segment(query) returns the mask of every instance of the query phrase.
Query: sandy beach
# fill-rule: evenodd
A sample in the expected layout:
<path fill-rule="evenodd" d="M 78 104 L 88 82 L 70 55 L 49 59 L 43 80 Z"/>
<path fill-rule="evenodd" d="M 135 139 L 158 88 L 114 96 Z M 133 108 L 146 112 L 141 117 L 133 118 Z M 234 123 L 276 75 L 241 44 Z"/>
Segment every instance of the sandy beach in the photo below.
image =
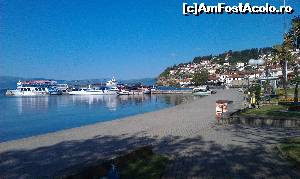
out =
<path fill-rule="evenodd" d="M 300 174 L 293 166 L 279 157 L 274 149 L 274 145 L 283 137 L 300 135 L 300 130 L 278 129 L 266 129 L 234 125 L 217 125 L 215 117 L 215 101 L 219 99 L 225 99 L 234 101 L 233 106 L 236 109 L 243 107 L 243 95 L 233 88 L 229 90 L 220 90 L 217 94 L 205 97 L 162 110 L 138 115 L 112 121 L 100 123 L 22 139 L 0 143 L 0 178 L 10 178 L 23 177 L 27 178 L 38 177 L 48 177 L 61 175 L 67 169 L 73 169 L 77 167 L 90 165 L 98 161 L 109 159 L 138 147 L 148 145 L 153 145 L 156 152 L 168 155 L 173 161 L 166 171 L 164 178 L 213 177 L 221 178 L 225 177 L 234 178 L 277 177 L 298 178 Z"/>

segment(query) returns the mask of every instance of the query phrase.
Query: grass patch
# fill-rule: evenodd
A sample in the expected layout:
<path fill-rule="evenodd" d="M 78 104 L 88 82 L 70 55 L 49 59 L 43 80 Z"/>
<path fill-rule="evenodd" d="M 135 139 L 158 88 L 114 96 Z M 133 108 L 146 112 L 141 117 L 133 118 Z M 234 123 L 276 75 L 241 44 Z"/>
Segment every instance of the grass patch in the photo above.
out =
<path fill-rule="evenodd" d="M 284 156 L 296 163 L 299 167 L 300 161 L 300 137 L 294 137 L 292 138 L 288 138 L 283 141 L 279 146 L 280 151 L 282 154 Z"/>
<path fill-rule="evenodd" d="M 286 111 L 287 107 L 279 105 L 267 105 L 263 106 L 259 107 L 261 108 L 247 109 L 244 113 L 243 111 L 242 115 L 253 115 L 264 116 L 269 117 L 267 116 L 282 117 L 300 117 L 300 112 L 292 111 Z"/>
<path fill-rule="evenodd" d="M 143 158 L 139 158 L 135 160 L 128 161 L 127 166 L 126 166 L 120 170 L 120 177 L 123 178 L 140 178 L 147 179 L 156 178 L 160 178 L 163 173 L 163 171 L 167 164 L 168 160 L 169 159 L 161 155 L 156 154 L 149 156 L 144 156 Z"/>
<path fill-rule="evenodd" d="M 59 177 L 57 178 L 78 179 L 84 178 L 87 179 L 104 178 L 109 176 L 113 163 L 116 167 L 118 175 L 121 178 L 130 179 L 141 178 L 145 179 L 160 178 L 165 170 L 166 167 L 169 161 L 167 157 L 152 152 L 152 147 L 148 146 L 147 147 L 143 147 L 127 154 L 116 158 L 112 160 L 101 163 L 97 165 L 84 168 L 79 172 L 76 169 L 75 172 L 70 172 L 75 174 Z"/>

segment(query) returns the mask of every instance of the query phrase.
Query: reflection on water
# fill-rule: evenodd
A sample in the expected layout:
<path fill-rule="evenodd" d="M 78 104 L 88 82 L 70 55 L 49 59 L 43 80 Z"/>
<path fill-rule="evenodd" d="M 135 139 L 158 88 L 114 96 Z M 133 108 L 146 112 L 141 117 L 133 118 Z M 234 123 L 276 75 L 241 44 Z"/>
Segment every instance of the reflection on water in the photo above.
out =
<path fill-rule="evenodd" d="M 60 130 L 94 123 L 103 121 L 107 121 L 119 118 L 160 109 L 171 106 L 177 105 L 193 98 L 192 96 L 182 95 L 151 95 L 125 96 L 103 95 L 97 96 L 51 96 L 29 97 L 10 97 L 0 96 L 0 114 L 0 142 L 15 139 L 51 132 Z"/>
<path fill-rule="evenodd" d="M 90 107 L 92 107 L 92 105 L 101 105 L 106 106 L 108 110 L 113 111 L 115 111 L 117 108 L 117 100 L 116 96 L 106 95 L 103 95 L 99 96 L 71 96 L 66 100 L 71 100 L 74 105 L 87 105 Z"/>
<path fill-rule="evenodd" d="M 16 98 L 16 104 L 18 111 L 19 114 L 22 114 L 24 112 L 29 112 L 33 110 L 42 111 L 47 111 L 48 107 L 49 100 L 48 97 L 35 97 L 37 98 L 29 97 L 20 98 L 22 97 L 18 98 Z"/>

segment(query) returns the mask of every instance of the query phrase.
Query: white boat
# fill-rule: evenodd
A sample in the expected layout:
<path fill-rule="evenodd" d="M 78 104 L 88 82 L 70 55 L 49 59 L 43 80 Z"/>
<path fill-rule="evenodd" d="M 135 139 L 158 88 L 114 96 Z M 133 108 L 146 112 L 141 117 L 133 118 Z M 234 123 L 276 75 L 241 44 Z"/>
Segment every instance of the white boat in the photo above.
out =
<path fill-rule="evenodd" d="M 7 96 L 41 96 L 48 95 L 50 94 L 48 86 L 49 87 L 51 87 L 56 84 L 56 81 L 48 80 L 32 80 L 30 81 L 19 81 L 17 84 L 17 89 L 13 90 L 7 90 L 6 93 Z"/>
<path fill-rule="evenodd" d="M 150 90 L 146 88 L 143 92 L 143 94 L 151 94 L 151 90 Z"/>
<path fill-rule="evenodd" d="M 68 84 L 56 84 L 56 88 L 60 91 L 63 91 L 61 92 L 66 93 L 69 88 Z"/>
<path fill-rule="evenodd" d="M 110 91 L 115 91 L 116 93 L 120 90 L 116 87 L 108 87 Z"/>
<path fill-rule="evenodd" d="M 117 87 L 117 82 L 114 77 L 112 79 L 106 82 L 106 87 L 98 88 L 91 88 L 90 84 L 88 88 L 73 89 L 72 91 L 68 92 L 68 94 L 73 95 L 118 95 L 116 94 L 120 91 L 119 90 Z"/>
<path fill-rule="evenodd" d="M 212 94 L 212 92 L 213 91 L 209 90 L 208 86 L 199 86 L 201 87 L 197 87 L 193 89 L 193 95 L 200 96 L 207 96 Z"/>
<path fill-rule="evenodd" d="M 117 87 L 117 82 L 114 77 L 112 79 L 106 82 L 106 87 L 113 88 L 113 87 Z"/>
<path fill-rule="evenodd" d="M 154 84 L 150 90 L 150 93 L 152 91 L 156 91 L 156 86 L 155 88 Z"/>
<path fill-rule="evenodd" d="M 68 92 L 68 94 L 73 95 L 116 95 L 117 93 L 116 89 L 114 88 L 109 88 L 105 87 L 101 88 L 90 88 L 90 85 L 89 88 L 73 89 L 72 91 Z"/>
<path fill-rule="evenodd" d="M 122 89 L 123 90 L 121 90 L 118 92 L 116 93 L 119 95 L 133 95 L 134 93 L 130 91 Z"/>
<path fill-rule="evenodd" d="M 7 90 L 6 93 L 7 96 L 40 96 L 49 95 L 49 92 L 48 88 L 40 87 L 34 87 L 18 86 L 16 90 Z"/>

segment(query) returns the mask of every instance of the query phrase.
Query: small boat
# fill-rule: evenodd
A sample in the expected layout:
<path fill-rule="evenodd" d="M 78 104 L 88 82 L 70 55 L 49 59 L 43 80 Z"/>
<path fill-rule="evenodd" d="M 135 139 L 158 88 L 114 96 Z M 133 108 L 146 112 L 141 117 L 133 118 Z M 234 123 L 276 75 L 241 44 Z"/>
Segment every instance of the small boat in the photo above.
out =
<path fill-rule="evenodd" d="M 194 88 L 192 93 L 194 94 L 192 95 L 201 96 L 207 96 L 212 94 L 212 91 L 208 89 L 210 88 L 207 86 L 202 86 Z"/>
<path fill-rule="evenodd" d="M 122 89 L 123 90 L 121 90 L 118 92 L 116 93 L 119 95 L 133 95 L 134 93 L 130 91 Z"/>
<path fill-rule="evenodd" d="M 147 89 L 146 88 L 143 92 L 143 94 L 151 94 L 151 90 Z"/>
<path fill-rule="evenodd" d="M 156 91 L 156 86 L 155 88 L 154 84 L 150 90 L 150 93 L 152 91 Z"/>

